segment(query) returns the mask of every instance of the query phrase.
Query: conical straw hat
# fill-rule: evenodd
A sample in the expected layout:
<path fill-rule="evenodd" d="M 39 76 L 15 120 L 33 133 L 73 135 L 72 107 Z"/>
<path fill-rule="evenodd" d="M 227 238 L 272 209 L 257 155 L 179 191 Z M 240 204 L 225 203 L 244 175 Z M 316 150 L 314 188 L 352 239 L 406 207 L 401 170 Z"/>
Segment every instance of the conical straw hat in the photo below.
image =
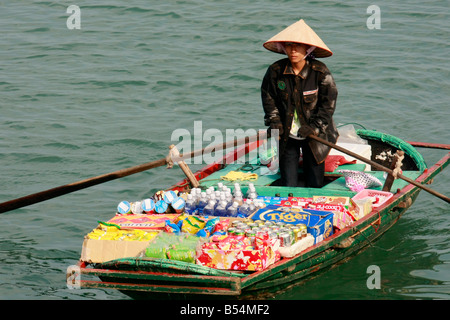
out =
<path fill-rule="evenodd" d="M 279 33 L 264 43 L 263 46 L 267 49 L 274 52 L 278 53 L 285 54 L 283 47 L 280 44 L 284 42 L 292 42 L 305 44 L 311 46 L 315 46 L 316 48 L 313 52 L 313 56 L 320 58 L 332 56 L 332 52 L 314 31 L 301 19 L 295 23 L 289 26 Z"/>

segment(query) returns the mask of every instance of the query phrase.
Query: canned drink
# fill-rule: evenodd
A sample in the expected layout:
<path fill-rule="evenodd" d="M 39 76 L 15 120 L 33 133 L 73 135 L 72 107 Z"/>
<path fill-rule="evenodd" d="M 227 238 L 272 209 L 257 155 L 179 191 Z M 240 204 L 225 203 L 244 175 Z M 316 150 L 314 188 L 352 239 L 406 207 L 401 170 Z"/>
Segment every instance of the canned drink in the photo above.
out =
<path fill-rule="evenodd" d="M 256 234 L 256 236 L 264 240 L 267 240 L 268 238 L 268 232 L 264 230 L 259 230 Z"/>
<path fill-rule="evenodd" d="M 245 234 L 244 230 L 240 229 L 236 229 L 234 233 L 235 236 L 244 236 Z"/>
<path fill-rule="evenodd" d="M 280 239 L 280 246 L 283 247 L 287 247 L 291 246 L 292 239 L 290 234 L 286 232 L 282 233 L 277 237 Z"/>
<path fill-rule="evenodd" d="M 252 222 L 248 224 L 249 227 L 253 229 L 259 226 L 257 225 L 259 224 L 257 224 L 253 222 Z"/>
<path fill-rule="evenodd" d="M 278 221 L 280 222 L 276 222 L 276 225 L 281 228 L 282 226 L 283 228 L 286 224 L 284 222 Z"/>
<path fill-rule="evenodd" d="M 257 227 L 255 228 L 251 229 L 257 233 L 262 230 L 260 229 L 262 228 Z"/>
<path fill-rule="evenodd" d="M 268 238 L 271 239 L 277 239 L 278 237 L 277 233 L 274 231 L 270 231 L 268 234 Z"/>
<path fill-rule="evenodd" d="M 263 223 L 265 224 L 263 225 L 268 227 L 273 225 L 273 222 L 271 221 L 266 221 Z"/>
<path fill-rule="evenodd" d="M 270 229 L 275 232 L 277 233 L 280 229 L 281 228 L 275 225 L 273 225 Z"/>
<path fill-rule="evenodd" d="M 298 224 L 297 226 L 301 231 L 302 237 L 305 237 L 307 234 L 307 228 L 306 224 Z"/>
<path fill-rule="evenodd" d="M 238 223 L 235 227 L 243 229 L 241 228 L 244 228 L 248 227 L 248 225 L 242 222 Z"/>
<path fill-rule="evenodd" d="M 228 234 L 230 235 L 234 235 L 236 230 L 236 228 L 232 227 L 231 227 L 227 229 Z"/>
<path fill-rule="evenodd" d="M 278 231 L 280 233 L 290 232 L 289 231 L 289 229 L 285 227 L 280 227 Z"/>
<path fill-rule="evenodd" d="M 247 237 L 252 238 L 256 236 L 256 232 L 255 231 L 250 229 L 251 230 L 246 231 L 245 234 Z"/>
<path fill-rule="evenodd" d="M 292 229 L 294 233 L 295 239 L 296 242 L 300 240 L 302 237 L 303 239 L 303 235 L 301 233 L 301 229 L 297 227 Z"/>
<path fill-rule="evenodd" d="M 232 222 L 232 226 L 235 227 L 242 222 L 239 220 L 235 220 Z"/>
<path fill-rule="evenodd" d="M 259 226 L 264 226 L 265 222 L 264 220 L 260 220 L 256 222 L 258 225 Z"/>

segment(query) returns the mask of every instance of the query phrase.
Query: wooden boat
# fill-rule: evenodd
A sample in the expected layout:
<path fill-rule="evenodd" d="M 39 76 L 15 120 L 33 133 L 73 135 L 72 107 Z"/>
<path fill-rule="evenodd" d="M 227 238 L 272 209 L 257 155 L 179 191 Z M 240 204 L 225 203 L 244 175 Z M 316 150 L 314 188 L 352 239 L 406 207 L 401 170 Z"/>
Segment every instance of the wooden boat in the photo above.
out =
<path fill-rule="evenodd" d="M 102 288 L 115 289 L 135 298 L 145 296 L 153 299 L 164 298 L 180 299 L 185 298 L 217 298 L 238 299 L 259 298 L 294 285 L 299 285 L 318 272 L 342 262 L 368 247 L 394 225 L 415 201 L 421 189 L 401 179 L 396 179 L 389 190 L 394 194 L 388 201 L 351 225 L 335 233 L 331 236 L 290 258 L 283 258 L 263 270 L 252 272 L 219 270 L 190 263 L 170 260 L 131 257 L 109 261 L 99 264 L 90 264 L 80 261 L 77 280 L 80 288 Z M 367 140 L 372 150 L 372 160 L 385 166 L 389 164 L 379 156 L 382 152 L 395 154 L 398 149 L 404 151 L 402 173 L 420 184 L 429 184 L 435 176 L 447 166 L 450 160 L 449 153 L 432 166 L 427 167 L 421 155 L 411 144 L 390 135 L 368 130 L 357 130 L 357 134 L 362 138 Z M 266 196 L 280 195 L 284 197 L 291 193 L 294 197 L 310 197 L 314 195 L 341 196 L 354 197 L 355 193 L 346 187 L 342 176 L 335 173 L 326 173 L 328 184 L 321 189 L 276 187 L 272 180 L 255 183 L 259 195 Z M 260 145 L 258 141 L 246 145 L 226 155 L 225 159 L 209 165 L 193 174 L 203 187 L 231 167 L 222 164 L 229 163 L 245 150 L 246 154 Z M 185 191 L 190 188 L 190 181 L 186 179 L 167 189 Z M 374 170 L 370 172 L 381 179 L 384 172 Z M 68 281 L 75 281 L 74 274 L 68 273 Z"/>

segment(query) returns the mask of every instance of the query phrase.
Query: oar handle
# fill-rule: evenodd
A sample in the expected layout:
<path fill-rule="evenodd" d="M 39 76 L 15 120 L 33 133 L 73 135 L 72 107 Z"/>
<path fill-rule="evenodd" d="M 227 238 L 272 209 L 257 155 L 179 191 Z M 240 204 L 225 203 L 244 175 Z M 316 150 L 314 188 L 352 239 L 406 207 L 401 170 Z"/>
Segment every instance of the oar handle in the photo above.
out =
<path fill-rule="evenodd" d="M 339 146 L 321 138 L 313 135 L 309 135 L 309 138 L 319 142 L 337 150 L 366 163 L 376 168 L 389 174 L 394 175 L 392 170 L 378 163 L 357 154 L 340 146 Z M 450 204 L 450 198 L 431 189 L 423 185 L 418 182 L 398 173 L 396 176 L 430 193 L 435 196 L 440 198 Z"/>

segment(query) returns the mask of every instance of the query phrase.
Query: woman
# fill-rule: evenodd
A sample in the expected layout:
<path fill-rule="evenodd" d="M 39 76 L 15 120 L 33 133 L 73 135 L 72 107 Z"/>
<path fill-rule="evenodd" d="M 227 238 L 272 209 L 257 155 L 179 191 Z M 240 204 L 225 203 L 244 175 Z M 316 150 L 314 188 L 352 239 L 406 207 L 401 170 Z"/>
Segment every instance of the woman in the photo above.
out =
<path fill-rule="evenodd" d="M 327 57 L 332 55 L 331 51 L 308 25 L 303 20 L 299 20 L 264 43 L 264 47 L 271 51 L 287 55 L 287 57 L 276 62 L 269 67 L 263 79 L 261 90 L 265 124 L 269 126 L 269 131 L 277 130 L 280 137 L 279 150 L 279 161 L 282 186 L 298 187 L 298 168 L 301 148 L 303 159 L 303 169 L 305 177 L 305 186 L 319 188 L 323 186 L 324 174 L 324 162 L 331 148 L 307 137 L 314 134 L 334 144 L 337 140 L 338 133 L 332 118 L 336 107 L 337 89 L 333 78 L 326 65 L 312 57 Z"/>

